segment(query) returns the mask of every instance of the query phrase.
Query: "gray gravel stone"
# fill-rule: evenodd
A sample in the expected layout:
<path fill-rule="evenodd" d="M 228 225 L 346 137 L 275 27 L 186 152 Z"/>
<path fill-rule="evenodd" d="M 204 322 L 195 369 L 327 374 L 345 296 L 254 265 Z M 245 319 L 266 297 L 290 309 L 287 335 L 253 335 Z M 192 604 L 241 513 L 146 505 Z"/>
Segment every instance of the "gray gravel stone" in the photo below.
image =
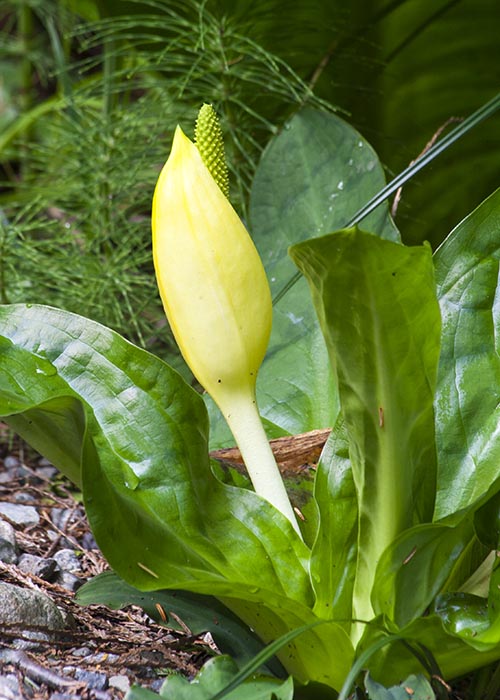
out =
<path fill-rule="evenodd" d="M 35 639 L 46 639 L 48 635 L 42 633 L 64 629 L 64 617 L 51 599 L 40 591 L 29 589 L 24 589 L 14 585 L 0 582 L 0 629 L 4 626 L 14 626 L 22 630 L 33 627 L 40 628 L 40 630 L 30 632 L 29 637 Z"/>
<path fill-rule="evenodd" d="M 16 564 L 18 556 L 15 531 L 11 524 L 4 520 L 0 519 L 0 560 L 5 563 L 10 564 Z"/>
<path fill-rule="evenodd" d="M 6 469 L 1 471 L 0 472 L 0 483 L 8 483 L 12 481 L 12 475 L 10 471 Z"/>
<path fill-rule="evenodd" d="M 59 585 L 71 591 L 75 592 L 84 582 L 84 580 L 67 571 L 58 571 L 53 581 Z"/>
<path fill-rule="evenodd" d="M 119 657 L 115 654 L 111 653 L 97 652 L 99 653 L 94 654 L 86 659 L 86 663 L 96 665 L 102 663 L 113 663 L 117 661 Z"/>
<path fill-rule="evenodd" d="M 54 558 L 59 566 L 63 571 L 71 572 L 75 572 L 81 571 L 81 565 L 80 560 L 76 554 L 74 550 L 68 549 L 61 549 L 54 554 Z"/>
<path fill-rule="evenodd" d="M 88 671 L 84 669 L 76 669 L 75 676 L 74 676 L 76 680 L 86 683 L 88 687 L 97 690 L 106 690 L 108 687 L 108 679 L 106 674 L 92 671 Z"/>
<path fill-rule="evenodd" d="M 11 521 L 21 525 L 35 525 L 39 523 L 40 519 L 38 512 L 34 507 L 6 502 L 0 502 L 0 516 L 5 515 Z"/>
<path fill-rule="evenodd" d="M 88 647 L 84 646 L 83 647 L 77 648 L 72 651 L 73 656 L 80 657 L 86 657 L 90 655 L 91 651 Z"/>
<path fill-rule="evenodd" d="M 20 462 L 18 458 L 15 456 L 8 455 L 10 456 L 5 457 L 4 461 L 4 465 L 6 469 L 12 469 L 20 466 Z"/>
<path fill-rule="evenodd" d="M 36 470 L 37 476 L 48 481 L 50 481 L 56 477 L 58 472 L 56 468 L 52 466 L 39 466 Z"/>
<path fill-rule="evenodd" d="M 76 671 L 76 666 L 68 665 L 69 666 L 64 666 L 62 669 L 62 673 L 65 675 L 69 675 L 73 676 Z"/>
<path fill-rule="evenodd" d="M 18 503 L 22 503 L 26 504 L 29 503 L 33 503 L 33 497 L 31 494 L 26 492 L 21 491 L 19 492 L 14 494 L 13 496 L 14 500 Z"/>
<path fill-rule="evenodd" d="M 45 580 L 50 580 L 56 571 L 57 563 L 55 559 L 51 558 L 45 558 L 26 553 L 19 556 L 18 566 L 23 572 L 33 574 Z"/>
<path fill-rule="evenodd" d="M 95 539 L 92 534 L 93 533 L 88 532 L 85 532 L 81 540 L 82 547 L 87 550 L 98 549 L 98 546 Z"/>
<path fill-rule="evenodd" d="M 72 511 L 68 509 L 55 508 L 51 508 L 50 515 L 51 520 L 54 525 L 61 530 L 64 531 L 67 525 L 72 514 Z"/>
<path fill-rule="evenodd" d="M 109 687 L 114 688 L 123 692 L 124 693 L 128 692 L 130 686 L 130 682 L 127 676 L 123 675 L 117 675 L 109 677 Z"/>
<path fill-rule="evenodd" d="M 150 687 L 151 691 L 159 693 L 160 692 L 162 687 L 165 682 L 165 680 L 160 678 L 161 679 L 156 679 L 151 682 Z"/>

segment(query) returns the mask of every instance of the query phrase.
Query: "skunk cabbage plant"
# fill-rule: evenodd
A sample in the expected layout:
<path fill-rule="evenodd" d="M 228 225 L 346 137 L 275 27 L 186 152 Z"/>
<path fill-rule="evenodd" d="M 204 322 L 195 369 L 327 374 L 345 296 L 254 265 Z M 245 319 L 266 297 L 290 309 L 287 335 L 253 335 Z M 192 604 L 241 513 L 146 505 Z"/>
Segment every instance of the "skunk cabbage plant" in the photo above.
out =
<path fill-rule="evenodd" d="M 154 260 L 161 298 L 174 335 L 184 358 L 198 380 L 215 400 L 228 423 L 241 450 L 256 492 L 265 497 L 286 515 L 298 531 L 294 514 L 258 414 L 255 391 L 257 374 L 265 354 L 271 330 L 272 314 L 271 297 L 265 271 L 251 238 L 227 198 L 227 178 L 220 129 L 211 105 L 204 105 L 199 113 L 195 146 L 177 127 L 170 156 L 159 177 L 153 200 L 152 223 Z"/>
<path fill-rule="evenodd" d="M 0 416 L 82 488 L 87 515 L 97 541 L 114 572 L 130 586 L 164 600 L 215 601 L 233 631 L 239 623 L 252 644 L 272 642 L 286 635 L 271 673 L 292 675 L 296 684 L 321 684 L 339 692 L 353 665 L 361 661 L 375 683 L 396 683 L 410 674 L 431 670 L 448 680 L 500 658 L 498 537 L 500 528 L 500 382 L 499 329 L 500 191 L 494 193 L 452 231 L 434 255 L 428 245 L 406 247 L 384 205 L 368 216 L 360 228 L 344 228 L 345 222 L 385 184 L 376 154 L 358 133 L 335 115 L 304 109 L 268 144 L 251 189 L 250 228 L 273 294 L 283 288 L 297 265 L 303 276 L 276 304 L 268 353 L 262 362 L 270 330 L 269 289 L 253 244 L 197 147 L 179 130 L 157 187 L 153 211 L 154 258 L 162 300 L 185 360 L 216 402 L 201 396 L 169 365 L 93 321 L 46 306 L 6 305 L 0 307 Z M 318 463 L 286 486 L 300 519 L 296 522 L 287 498 L 273 496 L 277 475 L 256 438 L 255 377 L 262 360 L 256 392 L 268 434 L 289 436 L 321 428 L 332 429 Z M 231 443 L 216 405 L 228 420 L 246 402 L 235 432 L 255 486 L 211 459 L 209 450 Z"/>

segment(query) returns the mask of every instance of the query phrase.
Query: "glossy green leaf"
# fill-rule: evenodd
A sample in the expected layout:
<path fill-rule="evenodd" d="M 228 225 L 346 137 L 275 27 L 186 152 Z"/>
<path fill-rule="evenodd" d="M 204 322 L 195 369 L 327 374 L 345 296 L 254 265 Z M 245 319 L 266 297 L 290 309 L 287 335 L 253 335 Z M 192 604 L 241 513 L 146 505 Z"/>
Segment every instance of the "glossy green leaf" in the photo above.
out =
<path fill-rule="evenodd" d="M 316 597 L 314 611 L 318 616 L 339 621 L 349 630 L 352 616 L 352 594 L 356 571 L 357 553 L 357 534 L 358 514 L 356 494 L 349 457 L 349 446 L 343 422 L 339 420 L 329 437 L 317 466 L 314 493 L 314 498 L 319 511 L 319 526 L 317 536 L 312 549 L 310 566 L 312 582 Z"/>
<path fill-rule="evenodd" d="M 297 242 L 341 228 L 363 203 L 385 184 L 383 170 L 374 151 L 359 133 L 338 116 L 306 108 L 294 116 L 267 148 L 256 172 L 252 188 L 250 208 L 251 231 L 267 272 L 274 297 L 296 271 L 286 253 L 288 247 Z M 260 373 L 259 402 L 266 417 L 293 433 L 332 426 L 338 410 L 337 394 L 323 341 L 305 282 L 300 280 L 275 307 L 272 333 L 269 350 Z M 398 240 L 399 236 L 387 212 L 387 207 L 382 207 L 367 220 L 366 225 L 381 237 Z"/>
<path fill-rule="evenodd" d="M 76 484 L 81 484 L 80 464 L 81 460 L 81 446 L 85 429 L 85 419 L 81 404 L 68 388 L 67 384 L 60 378 L 52 365 L 41 357 L 13 344 L 10 340 L 2 336 L 0 330 L 0 413 L 12 428 L 32 446 L 44 455 Z M 61 434 L 65 434 L 65 439 L 61 440 Z"/>
<path fill-rule="evenodd" d="M 154 621 L 176 631 L 184 631 L 186 626 L 195 635 L 209 631 L 220 651 L 230 655 L 239 667 L 247 662 L 262 649 L 263 644 L 249 628 L 214 597 L 181 591 L 158 590 L 149 592 L 141 591 L 128 584 L 112 571 L 107 571 L 89 580 L 77 591 L 76 600 L 80 605 L 102 604 L 114 609 L 120 609 L 129 605 L 140 606 Z M 283 675 L 283 668 L 276 660 L 267 662 L 267 670 L 278 675 Z M 157 605 L 160 605 L 167 619 L 162 618 L 158 610 Z M 179 624 L 177 617 L 183 621 L 184 627 Z"/>
<path fill-rule="evenodd" d="M 341 403 L 350 446 L 350 455 L 358 500 L 359 514 L 358 562 L 354 596 L 354 617 L 368 621 L 374 615 L 369 598 L 377 564 L 385 548 L 403 531 L 414 524 L 430 520 L 434 505 L 435 463 L 433 399 L 439 349 L 440 319 L 436 296 L 431 252 L 428 247 L 407 248 L 353 228 L 291 247 L 291 256 L 308 280 L 339 384 Z"/>
<path fill-rule="evenodd" d="M 298 604 L 289 605 L 289 601 L 282 600 L 283 607 L 260 606 L 245 604 L 245 602 L 226 598 L 220 599 L 253 629 L 259 630 L 259 635 L 267 642 L 277 644 L 277 656 L 287 670 L 301 683 L 313 681 L 335 688 L 340 687 L 354 659 L 354 650 L 351 640 L 342 626 L 336 620 L 327 623 L 315 616 L 311 610 L 305 610 Z M 284 644 L 280 638 L 289 634 L 292 638 Z M 332 650 L 335 650 L 335 662 L 332 664 Z M 298 629 L 305 626 L 300 635 L 296 636 Z"/>
<path fill-rule="evenodd" d="M 436 438 L 439 458 L 438 483 L 435 518 L 442 518 L 470 505 L 484 494 L 498 477 L 498 466 L 500 459 L 500 410 L 499 406 L 500 366 L 499 350 L 500 308 L 498 301 L 498 286 L 500 251 L 500 190 L 498 190 L 465 219 L 449 236 L 434 255 L 438 295 L 443 320 L 442 343 L 436 398 Z"/>
<path fill-rule="evenodd" d="M 116 570 L 130 581 L 151 588 L 158 588 L 160 574 L 172 586 L 179 587 L 180 579 L 210 581 L 222 583 L 226 577 L 242 582 L 244 588 L 258 585 L 251 574 L 261 551 L 263 558 L 258 577 L 260 586 L 283 592 L 285 580 L 278 584 L 276 564 L 283 555 L 294 573 L 287 572 L 285 585 L 291 596 L 307 600 L 307 581 L 302 563 L 307 549 L 290 532 L 280 515 L 253 492 L 227 487 L 215 480 L 209 468 L 207 445 L 207 419 L 202 399 L 173 370 L 153 356 L 133 346 L 116 334 L 98 324 L 74 315 L 44 307 L 15 305 L 0 308 L 2 334 L 24 353 L 29 352 L 42 369 L 36 374 L 28 367 L 25 377 L 20 366 L 16 366 L 16 380 L 22 384 L 28 409 L 36 402 L 37 408 L 52 395 L 52 385 L 66 385 L 66 393 L 78 397 L 86 409 L 88 423 L 87 438 L 83 444 L 83 481 L 87 512 L 101 547 Z M 273 548 L 273 565 L 267 564 L 267 547 Z M 253 550 L 255 559 L 251 564 L 246 554 Z M 37 398 L 29 396 L 32 384 Z M 244 542 L 245 556 L 238 553 Z M 232 552 L 231 561 L 222 551 Z"/>
<path fill-rule="evenodd" d="M 233 660 L 226 656 L 219 656 L 208 661 L 194 679 L 190 681 L 178 674 L 168 677 L 162 687 L 160 693 L 162 698 L 169 700 L 210 700 L 230 682 L 238 670 Z M 271 678 L 258 676 L 242 682 L 236 689 L 222 696 L 228 700 L 293 700 L 293 681 L 291 677 L 283 682 Z"/>

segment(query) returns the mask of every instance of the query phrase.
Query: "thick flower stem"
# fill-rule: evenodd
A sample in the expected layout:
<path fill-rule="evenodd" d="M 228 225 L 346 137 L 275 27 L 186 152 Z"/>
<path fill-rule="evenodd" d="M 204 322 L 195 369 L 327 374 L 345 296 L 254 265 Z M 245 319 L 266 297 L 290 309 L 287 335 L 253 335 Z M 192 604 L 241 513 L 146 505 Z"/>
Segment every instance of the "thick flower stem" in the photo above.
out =
<path fill-rule="evenodd" d="M 228 411 L 224 411 L 224 415 L 236 441 L 256 493 L 263 497 L 289 519 L 298 534 L 302 538 L 297 521 L 276 462 L 263 427 L 254 396 L 246 392 L 236 396 L 232 395 L 228 404 Z"/>

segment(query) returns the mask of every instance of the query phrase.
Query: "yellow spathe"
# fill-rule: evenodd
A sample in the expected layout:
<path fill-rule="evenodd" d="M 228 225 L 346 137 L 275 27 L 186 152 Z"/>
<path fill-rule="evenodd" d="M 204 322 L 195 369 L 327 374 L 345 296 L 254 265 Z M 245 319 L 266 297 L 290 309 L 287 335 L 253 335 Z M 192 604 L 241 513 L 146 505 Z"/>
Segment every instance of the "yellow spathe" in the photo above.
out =
<path fill-rule="evenodd" d="M 257 373 L 266 352 L 272 324 L 272 307 L 269 286 L 260 258 L 250 237 L 239 217 L 207 169 L 196 146 L 177 127 L 170 156 L 161 173 L 154 193 L 152 218 L 154 263 L 161 297 L 170 325 L 183 356 L 198 380 L 224 411 L 224 396 L 245 387 L 253 393 Z"/>
<path fill-rule="evenodd" d="M 217 403 L 231 430 L 239 447 L 256 493 L 265 498 L 285 516 L 300 537 L 300 530 L 260 419 L 255 396 L 256 377 L 267 348 L 272 324 L 272 305 L 269 287 L 261 260 L 245 227 L 207 168 L 196 146 L 177 127 L 170 155 L 161 173 L 154 193 L 152 219 L 154 264 L 161 298 L 173 333 L 185 360 L 200 383 Z"/>

